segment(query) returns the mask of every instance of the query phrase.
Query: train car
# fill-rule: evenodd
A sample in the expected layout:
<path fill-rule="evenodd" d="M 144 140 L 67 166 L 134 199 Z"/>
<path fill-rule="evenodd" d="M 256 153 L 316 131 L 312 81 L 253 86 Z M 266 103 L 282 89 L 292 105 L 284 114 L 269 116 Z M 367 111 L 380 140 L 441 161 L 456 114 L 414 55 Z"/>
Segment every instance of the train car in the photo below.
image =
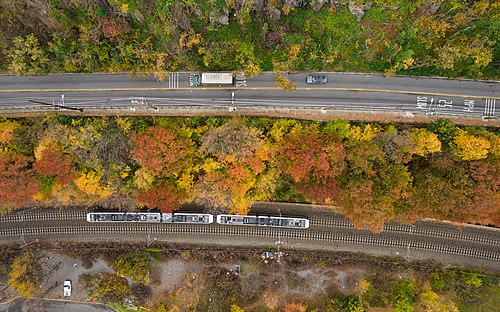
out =
<path fill-rule="evenodd" d="M 309 228 L 309 220 L 304 218 L 289 217 L 267 216 L 254 216 L 232 215 L 226 215 L 218 215 L 216 220 L 218 224 L 229 225 L 241 225 L 254 226 L 273 227 L 296 228 Z"/>
<path fill-rule="evenodd" d="M 197 224 L 210 224 L 214 222 L 214 217 L 212 214 L 194 213 L 162 213 L 162 222 L 167 223 L 176 223 Z"/>
<path fill-rule="evenodd" d="M 138 213 L 132 212 L 92 212 L 87 214 L 87 222 L 128 222 L 151 223 L 157 223 L 161 222 L 161 213 L 155 213 L 143 212 L 145 213 L 137 212 Z"/>

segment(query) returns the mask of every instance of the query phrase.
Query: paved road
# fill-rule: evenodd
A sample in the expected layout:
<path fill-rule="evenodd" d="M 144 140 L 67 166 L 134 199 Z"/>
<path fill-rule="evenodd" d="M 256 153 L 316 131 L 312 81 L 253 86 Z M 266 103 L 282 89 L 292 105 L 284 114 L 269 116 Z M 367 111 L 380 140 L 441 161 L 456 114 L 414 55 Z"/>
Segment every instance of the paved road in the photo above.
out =
<path fill-rule="evenodd" d="M 17 299 L 8 304 L 0 304 L 0 312 L 27 312 L 31 311 L 44 312 L 115 312 L 115 310 L 100 304 L 95 304 L 81 303 L 58 300 L 32 299 L 28 300 L 22 299 Z"/>
<path fill-rule="evenodd" d="M 289 78 L 297 84 L 297 92 L 285 92 L 276 87 L 273 73 L 266 73 L 253 78 L 247 78 L 240 88 L 212 88 L 190 87 L 189 81 L 190 73 L 174 73 L 163 82 L 159 82 L 152 78 L 144 79 L 132 79 L 123 74 L 73 74 L 25 77 L 6 75 L 0 76 L 0 112 L 46 110 L 60 110 L 61 108 L 37 104 L 28 101 L 36 101 L 76 108 L 81 108 L 87 111 L 117 109 L 144 114 L 156 114 L 169 109 L 214 109 L 224 111 L 230 111 L 255 108 L 276 110 L 294 108 L 309 108 L 323 114 L 331 110 L 345 110 L 361 112 L 378 111 L 398 113 L 408 116 L 415 114 L 426 116 L 436 115 L 487 118 L 497 118 L 500 113 L 495 105 L 499 97 L 499 82 L 401 77 L 386 78 L 380 75 L 325 73 L 330 80 L 326 85 L 309 85 L 305 83 L 306 74 L 289 75 Z"/>

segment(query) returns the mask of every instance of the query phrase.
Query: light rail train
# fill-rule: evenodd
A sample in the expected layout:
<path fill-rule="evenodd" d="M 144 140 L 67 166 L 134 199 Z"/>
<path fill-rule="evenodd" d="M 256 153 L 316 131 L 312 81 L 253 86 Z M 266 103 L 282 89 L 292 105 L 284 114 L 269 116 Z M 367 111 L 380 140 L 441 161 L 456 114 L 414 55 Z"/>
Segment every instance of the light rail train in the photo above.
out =
<path fill-rule="evenodd" d="M 229 225 L 240 225 L 255 226 L 274 227 L 297 228 L 309 228 L 309 220 L 304 218 L 281 217 L 275 216 L 265 216 L 259 215 L 255 216 L 243 215 L 226 215 L 217 215 L 216 219 L 218 224 Z"/>
<path fill-rule="evenodd" d="M 154 223 L 174 223 L 197 224 L 209 224 L 213 223 L 215 219 L 218 224 L 225 225 L 243 225 L 248 226 L 271 227 L 293 228 L 304 229 L 309 228 L 309 220 L 305 218 L 291 217 L 286 217 L 255 215 L 246 216 L 240 215 L 230 215 L 224 214 L 215 216 L 211 214 L 195 213 L 182 213 L 178 212 L 174 213 L 136 212 L 91 212 L 87 214 L 87 222 L 108 222 L 117 223 L 121 222 Z"/>
<path fill-rule="evenodd" d="M 208 224 L 213 223 L 214 220 L 213 215 L 209 214 L 195 213 L 161 213 L 139 212 L 92 212 L 87 214 L 87 221 L 92 222 L 128 222 L 151 223 L 178 223 L 201 224 Z"/>

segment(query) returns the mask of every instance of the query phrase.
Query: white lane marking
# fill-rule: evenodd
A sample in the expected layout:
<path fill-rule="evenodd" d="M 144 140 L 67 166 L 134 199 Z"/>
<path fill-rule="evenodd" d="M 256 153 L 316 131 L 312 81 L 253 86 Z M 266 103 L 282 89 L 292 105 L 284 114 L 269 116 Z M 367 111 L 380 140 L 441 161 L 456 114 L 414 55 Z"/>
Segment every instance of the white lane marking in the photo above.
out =
<path fill-rule="evenodd" d="M 473 112 L 473 109 L 475 104 L 475 100 L 470 99 L 466 99 L 464 100 L 464 104 L 463 111 L 466 112 Z M 468 107 L 465 107 L 466 106 Z"/>
<path fill-rule="evenodd" d="M 494 99 L 488 98 L 490 99 L 486 99 L 485 104 L 484 116 L 495 116 L 496 111 L 496 99 Z"/>

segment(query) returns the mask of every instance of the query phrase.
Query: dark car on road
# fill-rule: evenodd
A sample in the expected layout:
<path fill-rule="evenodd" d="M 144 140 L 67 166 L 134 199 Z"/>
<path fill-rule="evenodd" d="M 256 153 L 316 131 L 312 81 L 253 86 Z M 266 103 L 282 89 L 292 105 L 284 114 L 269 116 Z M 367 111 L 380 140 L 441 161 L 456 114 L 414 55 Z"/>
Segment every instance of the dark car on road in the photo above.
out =
<path fill-rule="evenodd" d="M 306 79 L 307 84 L 326 84 L 328 80 L 328 79 L 326 76 L 322 75 L 308 75 Z"/>

